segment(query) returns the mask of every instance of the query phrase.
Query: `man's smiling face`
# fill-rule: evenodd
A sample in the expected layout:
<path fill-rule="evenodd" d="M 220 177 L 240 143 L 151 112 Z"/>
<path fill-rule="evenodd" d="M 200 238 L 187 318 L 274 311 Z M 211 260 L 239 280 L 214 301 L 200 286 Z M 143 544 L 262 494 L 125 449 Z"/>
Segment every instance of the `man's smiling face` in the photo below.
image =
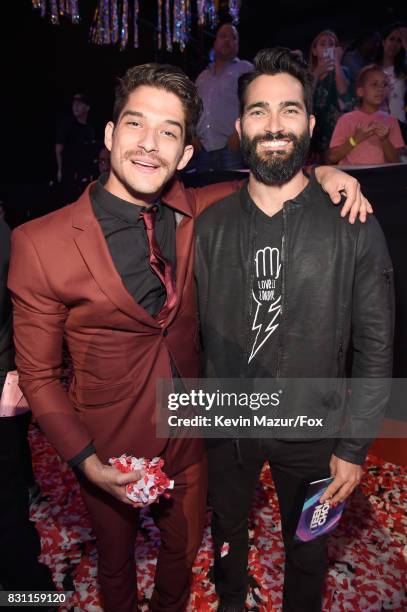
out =
<path fill-rule="evenodd" d="M 185 112 L 180 99 L 174 94 L 163 89 L 144 85 L 134 90 L 129 96 L 116 124 L 109 122 L 106 127 L 105 136 L 105 144 L 111 155 L 111 169 L 106 187 L 109 191 L 127 201 L 151 203 L 158 197 L 163 187 L 176 171 L 185 167 L 193 153 L 192 145 L 185 146 Z"/>
<path fill-rule="evenodd" d="M 247 89 L 243 116 L 237 120 L 236 127 L 241 139 L 242 152 L 248 166 L 257 180 L 266 184 L 280 184 L 288 181 L 301 169 L 307 159 L 310 139 L 315 122 L 314 116 L 308 116 L 305 104 L 302 83 L 288 73 L 280 73 L 275 75 L 262 75 L 254 79 Z"/>

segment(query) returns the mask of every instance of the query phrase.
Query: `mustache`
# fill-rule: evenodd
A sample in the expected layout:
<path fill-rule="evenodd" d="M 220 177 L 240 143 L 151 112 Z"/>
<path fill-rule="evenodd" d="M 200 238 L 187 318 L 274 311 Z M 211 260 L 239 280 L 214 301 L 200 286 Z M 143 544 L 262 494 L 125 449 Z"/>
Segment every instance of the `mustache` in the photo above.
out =
<path fill-rule="evenodd" d="M 124 155 L 124 160 L 134 159 L 144 161 L 144 160 L 156 163 L 161 166 L 165 168 L 169 165 L 167 161 L 155 153 L 146 153 L 140 149 L 136 151 L 126 151 Z"/>

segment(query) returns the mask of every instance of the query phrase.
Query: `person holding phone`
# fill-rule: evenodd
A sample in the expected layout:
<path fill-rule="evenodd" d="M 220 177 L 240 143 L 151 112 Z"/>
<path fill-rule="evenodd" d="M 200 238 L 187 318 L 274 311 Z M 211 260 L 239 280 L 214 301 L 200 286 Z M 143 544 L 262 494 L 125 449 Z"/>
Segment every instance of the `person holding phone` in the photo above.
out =
<path fill-rule="evenodd" d="M 311 43 L 309 61 L 309 68 L 313 77 L 314 97 L 313 95 L 314 113 L 317 120 L 311 147 L 312 152 L 319 162 L 324 160 L 334 128 L 340 115 L 345 111 L 351 110 L 350 80 L 346 69 L 341 64 L 343 49 L 339 46 L 339 42 L 335 33 L 329 30 L 324 30 L 317 35 Z"/>

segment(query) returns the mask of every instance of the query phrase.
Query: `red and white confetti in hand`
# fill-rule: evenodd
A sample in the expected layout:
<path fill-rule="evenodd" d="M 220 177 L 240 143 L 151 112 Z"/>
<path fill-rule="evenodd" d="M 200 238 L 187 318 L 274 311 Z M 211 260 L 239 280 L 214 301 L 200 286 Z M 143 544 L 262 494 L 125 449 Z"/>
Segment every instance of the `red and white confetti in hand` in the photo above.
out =
<path fill-rule="evenodd" d="M 109 463 L 121 472 L 126 473 L 137 470 L 141 471 L 143 475 L 137 482 L 126 484 L 126 495 L 133 503 L 134 507 L 141 507 L 149 505 L 157 501 L 160 496 L 167 498 L 171 497 L 168 491 L 174 488 L 174 480 L 170 480 L 163 470 L 164 460 L 158 457 L 149 460 L 145 458 L 137 458 L 124 454 L 119 457 L 109 459 Z"/>

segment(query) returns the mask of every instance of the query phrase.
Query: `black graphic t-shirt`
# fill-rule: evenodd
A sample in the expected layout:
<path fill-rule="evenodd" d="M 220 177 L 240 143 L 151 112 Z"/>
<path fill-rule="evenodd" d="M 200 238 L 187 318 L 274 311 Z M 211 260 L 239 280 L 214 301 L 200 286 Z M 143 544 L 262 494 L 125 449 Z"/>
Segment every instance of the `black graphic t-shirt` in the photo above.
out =
<path fill-rule="evenodd" d="M 255 221 L 256 235 L 252 273 L 253 281 L 251 300 L 251 311 L 248 354 L 248 377 L 255 378 L 272 377 L 276 376 L 279 327 L 281 316 L 282 263 L 281 254 L 283 227 L 283 215 L 282 210 L 270 217 L 257 208 Z"/>

